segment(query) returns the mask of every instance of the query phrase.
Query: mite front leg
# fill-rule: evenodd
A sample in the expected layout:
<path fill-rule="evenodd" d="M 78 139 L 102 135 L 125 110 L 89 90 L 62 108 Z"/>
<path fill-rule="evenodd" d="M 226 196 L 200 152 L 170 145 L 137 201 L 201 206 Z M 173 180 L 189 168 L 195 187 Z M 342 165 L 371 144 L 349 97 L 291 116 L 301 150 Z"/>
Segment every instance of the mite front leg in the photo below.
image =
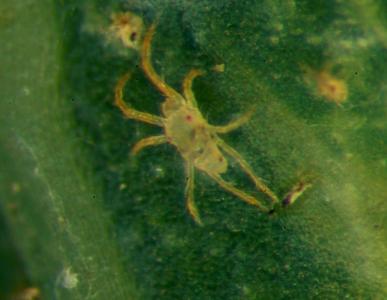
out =
<path fill-rule="evenodd" d="M 202 226 L 203 224 L 200 218 L 198 210 L 194 202 L 194 167 L 192 163 L 192 162 L 187 161 L 185 166 L 186 170 L 186 181 L 187 179 L 185 193 L 187 210 L 198 225 Z"/>
<path fill-rule="evenodd" d="M 222 134 L 227 133 L 238 128 L 249 121 L 251 117 L 254 113 L 255 112 L 253 108 L 252 110 L 248 111 L 245 113 L 240 117 L 232 121 L 228 124 L 223 126 L 218 126 L 210 125 L 210 128 L 216 132 Z"/>
<path fill-rule="evenodd" d="M 182 97 L 172 88 L 165 83 L 156 72 L 153 67 L 151 61 L 151 44 L 153 36 L 155 32 L 156 24 L 152 24 L 146 33 L 143 42 L 141 52 L 141 65 L 145 74 L 146 74 L 149 79 L 156 87 L 159 91 L 169 98 L 174 98 L 178 99 Z"/>
<path fill-rule="evenodd" d="M 127 106 L 123 99 L 123 89 L 131 74 L 127 73 L 119 79 L 115 88 L 115 105 L 119 107 L 123 114 L 128 118 L 159 126 L 164 127 L 163 119 L 160 117 L 152 115 L 148 113 L 138 111 Z"/>
<path fill-rule="evenodd" d="M 255 174 L 250 166 L 237 151 L 227 144 L 221 139 L 217 136 L 218 145 L 229 155 L 235 159 L 240 166 L 252 180 L 258 189 L 269 197 L 273 203 L 275 203 L 279 202 L 278 198 L 262 180 L 257 176 Z"/>
<path fill-rule="evenodd" d="M 154 146 L 162 144 L 167 142 L 167 139 L 165 135 L 161 135 L 157 136 L 153 136 L 146 138 L 142 139 L 136 143 L 133 147 L 131 151 L 131 155 L 135 155 L 144 148 L 150 146 Z"/>
<path fill-rule="evenodd" d="M 205 72 L 201 70 L 197 69 L 192 69 L 186 76 L 183 81 L 183 93 L 185 98 L 192 106 L 197 107 L 197 103 L 193 92 L 192 91 L 192 83 L 193 81 L 196 77 L 204 75 Z"/>
<path fill-rule="evenodd" d="M 222 179 L 220 175 L 212 173 L 206 173 L 219 184 L 222 188 L 238 197 L 239 198 L 243 201 L 258 208 L 259 209 L 263 212 L 269 212 L 269 209 L 267 208 L 259 201 L 254 197 L 250 195 L 235 187 L 235 186 L 228 182 Z"/>

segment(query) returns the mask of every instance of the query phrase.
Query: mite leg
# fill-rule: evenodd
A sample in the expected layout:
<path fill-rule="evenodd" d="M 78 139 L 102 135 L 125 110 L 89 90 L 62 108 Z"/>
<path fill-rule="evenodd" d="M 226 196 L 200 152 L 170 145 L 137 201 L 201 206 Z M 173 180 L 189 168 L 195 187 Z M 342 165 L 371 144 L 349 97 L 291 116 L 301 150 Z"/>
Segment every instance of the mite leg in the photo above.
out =
<path fill-rule="evenodd" d="M 128 118 L 159 126 L 163 127 L 164 126 L 163 122 L 163 118 L 147 113 L 138 111 L 127 106 L 123 99 L 123 89 L 130 75 L 128 73 L 121 77 L 117 83 L 115 90 L 115 105 L 120 108 L 123 114 Z"/>
<path fill-rule="evenodd" d="M 230 183 L 222 179 L 220 175 L 211 173 L 207 173 L 210 177 L 214 179 L 222 188 L 238 197 L 243 201 L 258 208 L 259 209 L 264 212 L 269 212 L 269 209 L 267 208 L 259 201 L 254 197 L 242 191 L 234 186 Z"/>
<path fill-rule="evenodd" d="M 193 162 L 186 162 L 186 179 L 187 179 L 185 192 L 186 202 L 187 209 L 190 214 L 194 220 L 197 224 L 202 226 L 203 224 L 200 218 L 198 210 L 194 202 L 194 167 L 192 163 Z"/>
<path fill-rule="evenodd" d="M 196 69 L 192 69 L 186 76 L 183 81 L 183 93 L 186 100 L 195 107 L 197 107 L 197 103 L 194 95 L 192 91 L 192 83 L 193 81 L 196 77 L 204 75 L 205 72 L 201 70 Z"/>
<path fill-rule="evenodd" d="M 165 83 L 156 72 L 153 67 L 151 61 L 151 44 L 153 36 L 155 32 L 156 24 L 152 24 L 146 33 L 143 42 L 141 52 L 141 65 L 145 73 L 149 79 L 156 87 L 159 91 L 169 98 L 181 98 L 180 94 L 178 93 L 172 88 Z"/>
<path fill-rule="evenodd" d="M 252 109 L 243 114 L 242 116 L 232 121 L 228 124 L 223 126 L 216 126 L 210 125 L 210 128 L 216 132 L 219 133 L 224 134 L 222 133 L 227 133 L 238 128 L 249 121 L 249 120 L 254 113 L 254 109 Z"/>
<path fill-rule="evenodd" d="M 256 175 L 255 174 L 250 166 L 237 151 L 227 144 L 221 139 L 217 138 L 218 143 L 221 148 L 229 155 L 235 159 L 240 166 L 252 180 L 258 189 L 269 197 L 273 203 L 275 203 L 279 202 L 278 198 L 262 180 Z"/>
<path fill-rule="evenodd" d="M 142 139 L 136 143 L 133 147 L 131 151 L 131 155 L 135 155 L 144 148 L 150 146 L 154 146 L 162 144 L 167 142 L 167 139 L 165 135 L 161 135 L 157 136 L 153 136 L 146 138 Z"/>

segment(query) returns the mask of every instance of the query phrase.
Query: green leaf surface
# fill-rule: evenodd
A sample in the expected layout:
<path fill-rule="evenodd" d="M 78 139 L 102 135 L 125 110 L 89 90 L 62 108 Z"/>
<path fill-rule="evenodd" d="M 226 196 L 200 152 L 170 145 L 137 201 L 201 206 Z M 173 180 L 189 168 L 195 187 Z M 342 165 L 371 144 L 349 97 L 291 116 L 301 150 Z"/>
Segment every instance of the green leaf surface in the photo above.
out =
<path fill-rule="evenodd" d="M 387 298 L 386 118 L 387 114 L 387 5 L 382 1 L 361 0 L 343 1 L 209 1 L 139 1 L 24 1 L 20 3 L 7 0 L 0 4 L 1 71 L 0 166 L 1 298 L 10 298 L 27 287 L 38 287 L 43 299 L 381 299 Z M 261 213 L 223 190 L 205 174 L 196 171 L 195 198 L 205 226 L 197 226 L 186 211 L 184 195 L 185 182 L 183 159 L 170 144 L 145 149 L 135 157 L 129 157 L 130 148 L 141 138 L 162 133 L 158 127 L 125 119 L 113 103 L 115 85 L 119 77 L 130 70 L 131 78 L 125 89 L 125 101 L 137 109 L 159 115 L 163 97 L 141 71 L 138 51 L 124 47 L 109 31 L 112 12 L 132 11 L 142 18 L 146 27 L 159 19 L 152 45 L 152 61 L 156 70 L 166 82 L 179 91 L 185 74 L 194 67 L 204 69 L 208 74 L 195 80 L 193 88 L 200 110 L 211 124 L 225 124 L 255 106 L 256 111 L 249 123 L 224 137 L 251 165 L 254 170 L 277 195 L 282 196 L 301 179 L 312 178 L 314 184 L 293 205 L 270 216 Z M 317 74 L 325 70 L 345 83 L 349 92 L 346 100 L 338 104 L 321 94 Z M 224 177 L 245 191 L 264 199 L 233 160 L 229 159 L 230 169 Z M 211 72 L 214 65 L 224 65 L 224 72 Z"/>

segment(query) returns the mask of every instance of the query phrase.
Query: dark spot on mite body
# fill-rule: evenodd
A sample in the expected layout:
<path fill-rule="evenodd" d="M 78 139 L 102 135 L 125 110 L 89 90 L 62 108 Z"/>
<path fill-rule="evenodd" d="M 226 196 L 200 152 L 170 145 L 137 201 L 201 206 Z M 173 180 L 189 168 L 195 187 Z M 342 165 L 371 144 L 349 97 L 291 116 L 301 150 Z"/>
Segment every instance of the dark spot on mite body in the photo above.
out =
<path fill-rule="evenodd" d="M 130 35 L 130 40 L 133 42 L 136 40 L 137 34 L 138 33 L 134 32 Z"/>
<path fill-rule="evenodd" d="M 120 19 L 118 23 L 120 24 L 118 25 L 124 26 L 128 24 L 129 24 L 129 20 L 127 18 L 124 18 Z"/>
<path fill-rule="evenodd" d="M 203 148 L 199 148 L 201 149 L 198 149 L 197 153 L 200 155 L 204 153 L 204 149 Z"/>
<path fill-rule="evenodd" d="M 192 116 L 190 115 L 186 115 L 186 119 L 188 122 L 192 121 Z"/>
<path fill-rule="evenodd" d="M 193 139 L 196 137 L 196 132 L 193 128 L 190 132 L 190 138 Z"/>

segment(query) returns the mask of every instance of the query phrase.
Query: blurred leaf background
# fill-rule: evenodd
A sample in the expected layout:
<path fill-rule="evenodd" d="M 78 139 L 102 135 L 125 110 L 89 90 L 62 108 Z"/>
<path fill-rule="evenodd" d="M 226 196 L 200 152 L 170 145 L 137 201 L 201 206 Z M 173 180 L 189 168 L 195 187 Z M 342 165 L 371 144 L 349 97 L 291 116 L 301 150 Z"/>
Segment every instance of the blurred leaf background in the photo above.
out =
<path fill-rule="evenodd" d="M 114 1 L 70 1 L 26 0 L 22 2 L 6 0 L 0 4 L 1 115 L 0 122 L 0 299 L 14 299 L 30 286 L 38 288 L 43 299 L 385 299 L 387 295 L 386 114 L 387 80 L 387 3 L 375 0 L 329 1 L 244 0 L 240 1 L 160 1 L 152 0 Z M 138 53 L 121 45 L 108 36 L 112 12 L 130 11 L 139 15 L 147 26 L 159 18 L 153 45 L 153 62 L 156 69 L 169 84 L 178 90 L 185 75 L 191 68 L 201 68 L 209 72 L 196 80 L 193 88 L 201 110 L 211 124 L 224 124 L 255 105 L 257 110 L 250 123 L 223 138 L 246 158 L 253 168 L 278 195 L 283 195 L 301 178 L 314 177 L 314 186 L 287 210 L 268 217 L 222 190 L 207 177 L 197 172 L 195 196 L 205 227 L 197 227 L 187 214 L 184 201 L 184 171 L 181 157 L 169 144 L 147 149 L 134 158 L 129 157 L 130 148 L 138 139 L 161 132 L 159 128 L 124 119 L 113 103 L 113 89 L 118 78 L 129 70 L 133 75 L 126 89 L 126 101 L 138 109 L 159 115 L 162 98 L 140 70 Z M 348 88 L 348 99 L 339 105 L 316 93 L 316 88 L 306 83 L 302 65 L 318 71 L 332 64 L 332 74 L 345 82 Z M 244 189 L 261 197 L 232 161 L 231 168 L 225 177 Z M 213 66 L 225 64 L 222 73 L 211 72 Z"/>

